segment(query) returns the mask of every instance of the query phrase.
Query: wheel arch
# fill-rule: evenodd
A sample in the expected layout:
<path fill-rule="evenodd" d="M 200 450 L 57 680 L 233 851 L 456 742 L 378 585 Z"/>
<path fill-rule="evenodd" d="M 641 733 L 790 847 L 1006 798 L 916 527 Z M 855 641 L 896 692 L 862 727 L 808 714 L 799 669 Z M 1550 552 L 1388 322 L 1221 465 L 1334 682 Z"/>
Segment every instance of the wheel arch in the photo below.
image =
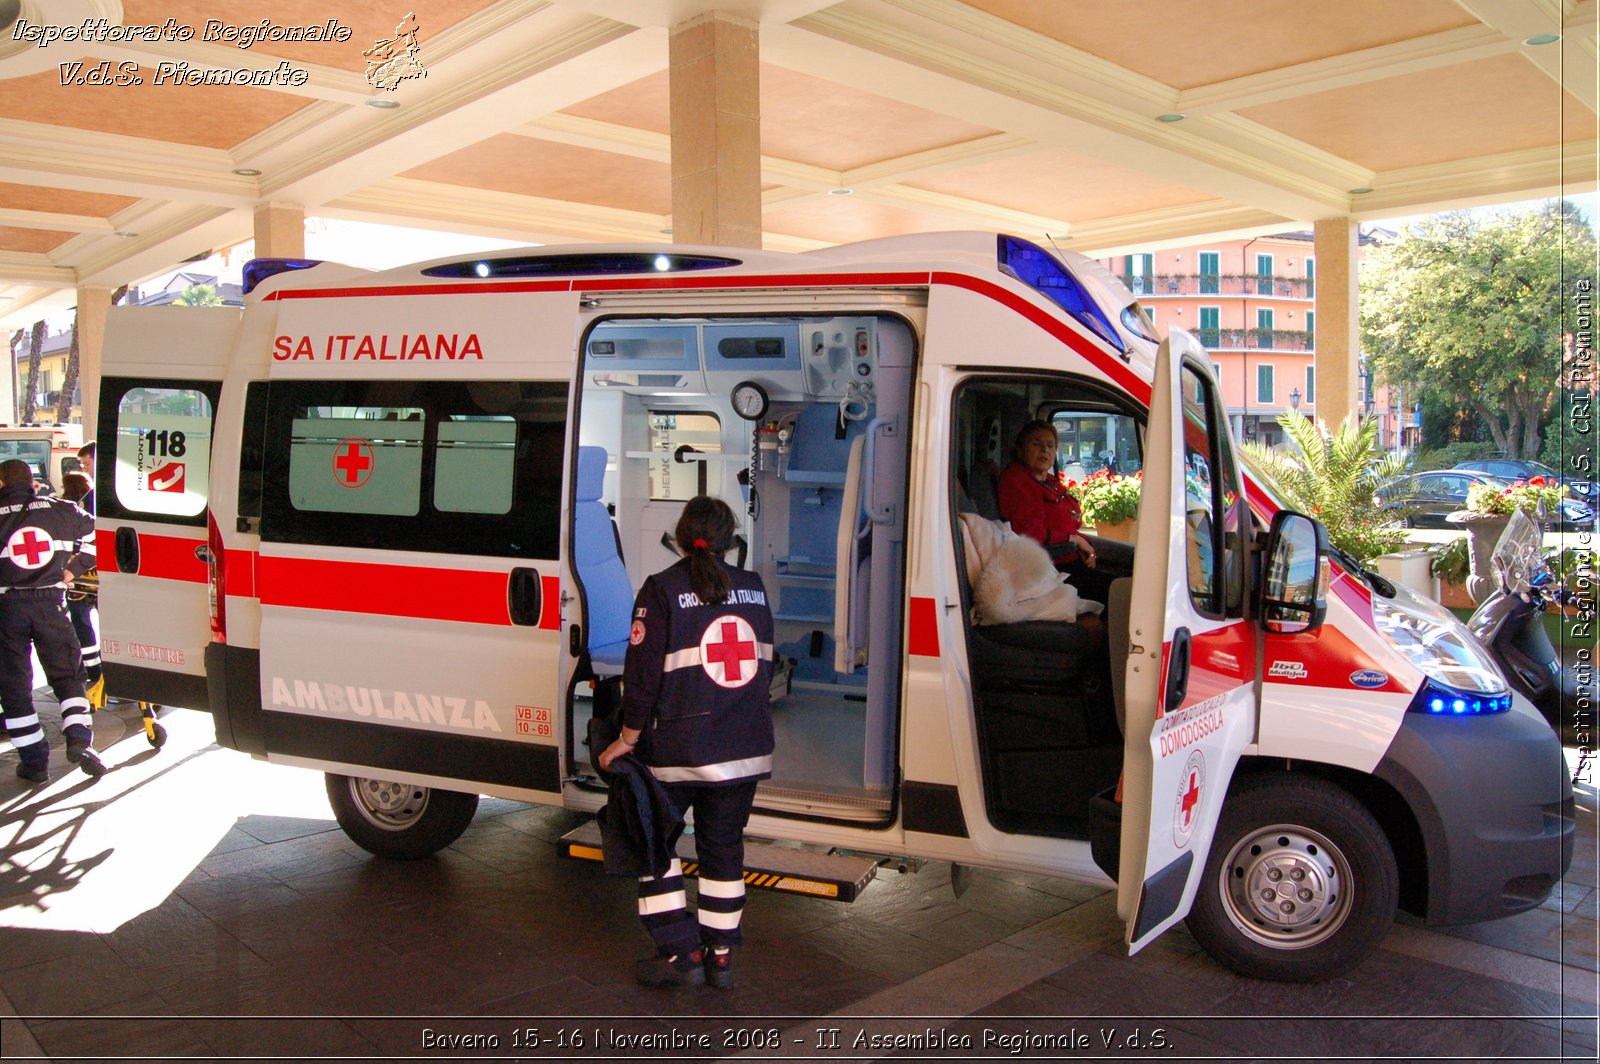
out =
<path fill-rule="evenodd" d="M 1399 879 L 1399 909 L 1420 919 L 1427 916 L 1429 897 L 1429 844 L 1418 817 L 1410 802 L 1392 783 L 1377 776 L 1347 767 L 1306 760 L 1289 760 L 1271 757 L 1245 757 L 1240 760 L 1233 777 L 1234 784 L 1243 778 L 1274 774 L 1289 776 L 1297 774 L 1319 777 L 1337 786 L 1359 801 L 1376 820 L 1388 840 L 1394 858 Z"/>

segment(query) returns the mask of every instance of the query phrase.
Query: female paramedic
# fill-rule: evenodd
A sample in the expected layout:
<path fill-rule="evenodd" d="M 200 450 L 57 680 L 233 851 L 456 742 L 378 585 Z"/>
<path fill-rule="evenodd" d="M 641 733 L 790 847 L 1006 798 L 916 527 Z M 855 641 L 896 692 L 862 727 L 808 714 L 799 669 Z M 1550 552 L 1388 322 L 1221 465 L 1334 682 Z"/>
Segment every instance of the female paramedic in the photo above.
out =
<path fill-rule="evenodd" d="M 600 768 L 609 769 L 614 758 L 634 753 L 664 787 L 680 830 L 685 811 L 693 808 L 699 875 L 698 915 L 688 912 L 680 863 L 674 856 L 664 876 L 640 879 L 638 912 L 659 953 L 635 965 L 638 981 L 651 986 L 732 985 L 732 947 L 740 943 L 744 893 L 744 836 L 758 781 L 771 775 L 774 736 L 770 705 L 774 624 L 759 574 L 726 565 L 722 555 L 734 545 L 735 517 L 722 500 L 699 495 L 686 505 L 674 532 L 684 559 L 647 579 L 637 596 L 625 664 L 621 735 L 599 755 Z"/>

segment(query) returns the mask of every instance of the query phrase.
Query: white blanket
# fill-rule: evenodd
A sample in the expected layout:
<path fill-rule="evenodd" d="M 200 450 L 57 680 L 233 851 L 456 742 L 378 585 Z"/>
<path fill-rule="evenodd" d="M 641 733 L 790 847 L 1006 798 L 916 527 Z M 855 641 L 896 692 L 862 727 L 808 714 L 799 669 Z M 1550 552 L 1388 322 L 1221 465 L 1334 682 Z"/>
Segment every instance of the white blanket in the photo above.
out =
<path fill-rule="evenodd" d="M 960 514 L 967 572 L 973 588 L 975 623 L 980 625 L 1010 623 L 1027 620 L 1075 621 L 1080 615 L 1100 613 L 1105 607 L 1100 603 L 1080 598 L 1076 589 L 1056 570 L 1046 550 L 1034 539 L 1014 533 L 1006 524 L 965 512 Z"/>

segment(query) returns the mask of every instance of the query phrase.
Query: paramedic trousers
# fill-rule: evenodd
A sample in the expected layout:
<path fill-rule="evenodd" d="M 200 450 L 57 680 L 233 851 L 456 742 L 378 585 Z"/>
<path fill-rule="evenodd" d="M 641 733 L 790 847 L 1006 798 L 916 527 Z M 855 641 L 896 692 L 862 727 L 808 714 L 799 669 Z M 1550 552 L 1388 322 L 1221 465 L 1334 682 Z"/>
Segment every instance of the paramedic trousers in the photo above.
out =
<path fill-rule="evenodd" d="M 665 876 L 640 879 L 638 909 L 641 920 L 661 955 L 670 957 L 705 946 L 733 946 L 741 943 L 741 919 L 745 900 L 743 832 L 748 822 L 757 785 L 755 781 L 713 786 L 679 783 L 663 785 L 679 815 L 692 807 L 698 869 L 698 914 L 688 912 L 681 863 L 675 856 Z"/>
<path fill-rule="evenodd" d="M 85 675 L 80 648 L 60 588 L 10 589 L 0 594 L 0 707 L 3 711 L 7 733 L 22 762 L 32 767 L 48 764 L 48 747 L 32 698 L 33 674 L 30 650 L 36 648 L 41 667 L 61 709 L 62 731 L 70 743 L 88 745 L 92 739 L 90 709 L 85 693 Z"/>
<path fill-rule="evenodd" d="M 92 689 L 102 675 L 100 643 L 92 618 L 97 599 L 91 595 L 76 599 L 68 597 L 67 606 L 80 648 L 88 687 Z"/>

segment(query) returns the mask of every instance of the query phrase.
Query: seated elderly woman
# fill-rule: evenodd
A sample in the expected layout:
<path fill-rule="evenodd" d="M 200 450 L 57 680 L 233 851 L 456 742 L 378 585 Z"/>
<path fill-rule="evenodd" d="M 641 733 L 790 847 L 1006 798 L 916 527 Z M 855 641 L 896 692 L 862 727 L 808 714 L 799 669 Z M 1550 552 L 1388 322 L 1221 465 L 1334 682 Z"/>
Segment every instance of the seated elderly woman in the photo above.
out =
<path fill-rule="evenodd" d="M 1056 466 L 1060 445 L 1055 428 L 1047 421 L 1036 419 L 1025 424 L 1015 439 L 1012 463 L 1002 472 L 997 485 L 998 505 L 1002 516 L 1018 534 L 1037 540 L 1049 551 L 1056 564 L 1086 598 L 1105 603 L 1111 579 L 1095 571 L 1096 551 L 1080 531 L 1082 520 L 1078 501 L 1061 482 Z"/>

